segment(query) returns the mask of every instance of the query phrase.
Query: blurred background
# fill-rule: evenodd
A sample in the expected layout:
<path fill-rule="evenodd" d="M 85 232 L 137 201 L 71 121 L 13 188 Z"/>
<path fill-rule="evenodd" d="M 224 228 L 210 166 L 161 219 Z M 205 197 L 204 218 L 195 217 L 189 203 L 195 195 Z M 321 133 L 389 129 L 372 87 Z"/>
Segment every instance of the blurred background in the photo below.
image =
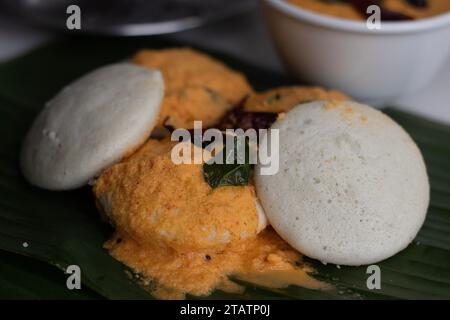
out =
<path fill-rule="evenodd" d="M 87 36 L 116 35 L 118 39 L 125 36 L 138 36 L 144 34 L 160 34 L 157 36 L 173 40 L 184 45 L 192 45 L 220 51 L 257 66 L 275 72 L 288 74 L 289 70 L 285 69 L 272 44 L 261 14 L 258 0 L 182 0 L 144 1 L 140 0 L 124 1 L 119 0 L 101 1 L 29 0 L 0 0 L 0 62 L 6 61 L 24 53 L 33 48 L 58 38 L 71 36 L 75 33 Z M 390 105 L 411 111 L 442 122 L 450 123 L 450 58 L 446 67 L 442 69 L 436 79 L 424 89 L 392 102 Z M 61 10 L 74 3 L 79 4 L 82 8 L 82 30 L 69 32 L 64 28 L 67 15 L 60 15 Z"/>

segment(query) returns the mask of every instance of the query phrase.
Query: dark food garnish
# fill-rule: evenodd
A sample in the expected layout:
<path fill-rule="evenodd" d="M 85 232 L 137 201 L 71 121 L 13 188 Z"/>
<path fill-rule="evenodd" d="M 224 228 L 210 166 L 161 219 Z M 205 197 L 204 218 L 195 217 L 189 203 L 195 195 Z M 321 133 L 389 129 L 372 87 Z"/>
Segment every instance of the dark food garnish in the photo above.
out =
<path fill-rule="evenodd" d="M 424 8 L 428 6 L 428 1 L 426 0 L 407 0 L 408 3 L 412 5 L 420 8 Z"/>
<path fill-rule="evenodd" d="M 244 111 L 243 106 L 238 106 L 227 113 L 214 128 L 223 131 L 227 129 L 238 129 L 240 128 L 244 130 L 250 129 L 254 129 L 258 131 L 260 129 L 268 129 L 277 118 L 279 113 L 265 112 L 250 112 Z M 162 125 L 168 130 L 171 134 L 176 128 L 174 126 L 167 124 L 167 118 Z M 194 129 L 187 129 L 190 133 L 192 138 L 194 137 Z M 209 128 L 202 128 L 202 134 Z"/>
<path fill-rule="evenodd" d="M 395 11 L 394 11 L 381 7 L 381 20 L 388 21 L 396 21 L 413 20 L 413 18 L 405 14 Z"/>
<path fill-rule="evenodd" d="M 413 18 L 407 15 L 400 12 L 387 9 L 382 5 L 383 1 L 379 0 L 348 0 L 349 3 L 364 16 L 367 16 L 367 8 L 371 5 L 376 5 L 380 7 L 381 13 L 381 21 L 397 21 L 412 20 Z"/>
<path fill-rule="evenodd" d="M 169 119 L 169 117 L 166 117 L 163 122 L 163 127 L 168 131 L 170 132 L 168 133 L 172 133 L 176 128 L 174 126 L 167 124 L 167 123 Z"/>
<path fill-rule="evenodd" d="M 380 6 L 383 10 L 381 3 L 382 5 L 382 0 L 320 0 L 321 2 L 330 3 L 330 4 L 335 3 L 350 3 L 362 13 L 365 15 L 366 14 L 366 10 L 369 5 L 376 5 Z M 428 0 L 403 0 L 410 4 L 419 8 L 424 8 L 428 6 Z"/>
<path fill-rule="evenodd" d="M 231 129 L 236 129 L 240 128 L 244 130 L 250 129 L 252 128 L 256 130 L 261 129 L 268 129 L 277 118 L 278 114 L 270 112 L 250 112 L 244 111 L 243 107 L 240 106 L 228 112 L 222 119 L 218 126 L 220 130 Z"/>
<path fill-rule="evenodd" d="M 376 5 L 381 7 L 382 0 L 349 0 L 346 2 L 348 2 L 357 10 L 364 15 L 366 15 L 367 8 L 371 5 Z"/>

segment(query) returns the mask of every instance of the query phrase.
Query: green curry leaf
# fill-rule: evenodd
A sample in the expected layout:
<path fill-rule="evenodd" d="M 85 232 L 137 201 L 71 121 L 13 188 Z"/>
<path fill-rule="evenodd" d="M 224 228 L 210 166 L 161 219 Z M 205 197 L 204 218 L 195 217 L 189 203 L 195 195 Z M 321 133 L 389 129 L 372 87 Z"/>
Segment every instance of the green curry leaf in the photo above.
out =
<path fill-rule="evenodd" d="M 213 189 L 222 186 L 241 186 L 248 185 L 250 174 L 249 151 L 249 147 L 245 137 L 238 136 L 234 136 L 233 141 L 233 148 L 229 148 L 225 145 L 223 149 L 214 159 L 223 161 L 207 162 L 203 166 L 203 170 L 204 178 Z M 245 150 L 245 154 L 241 153 Z"/>

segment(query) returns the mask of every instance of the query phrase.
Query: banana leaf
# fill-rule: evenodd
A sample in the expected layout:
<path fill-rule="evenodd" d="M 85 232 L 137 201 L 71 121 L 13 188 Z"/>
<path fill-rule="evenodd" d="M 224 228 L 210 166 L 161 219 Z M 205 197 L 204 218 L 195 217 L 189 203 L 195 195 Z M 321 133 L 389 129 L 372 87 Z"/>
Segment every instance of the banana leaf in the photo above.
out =
<path fill-rule="evenodd" d="M 51 192 L 35 188 L 27 184 L 21 175 L 18 163 L 18 154 L 22 138 L 34 117 L 48 99 L 67 83 L 93 68 L 127 58 L 141 47 L 155 48 L 180 46 L 159 38 L 143 38 L 127 39 L 74 37 L 51 43 L 15 60 L 0 65 L 0 297 L 21 298 L 54 298 L 87 299 L 98 298 L 121 299 L 153 299 L 148 292 L 130 277 L 126 267 L 109 256 L 101 246 L 111 232 L 111 228 L 101 220 L 96 210 L 91 192 L 88 187 L 68 192 Z M 292 286 L 282 289 L 272 289 L 235 279 L 247 289 L 241 294 L 232 294 L 218 291 L 206 298 L 215 299 L 234 298 L 251 299 L 450 299 L 450 127 L 393 109 L 384 110 L 406 129 L 418 144 L 424 155 L 431 182 L 431 203 L 426 221 L 414 242 L 402 252 L 378 264 L 382 270 L 381 289 L 368 290 L 366 267 L 340 267 L 333 265 L 325 265 L 313 260 L 307 261 L 316 269 L 314 276 L 333 285 L 333 289 L 321 291 Z M 242 63 L 237 59 L 212 52 L 212 54 L 231 66 L 245 73 L 254 87 L 260 90 L 293 83 L 291 79 Z M 66 291 L 64 270 L 71 264 L 80 265 L 82 273 L 82 292 Z"/>
<path fill-rule="evenodd" d="M 56 272 L 54 268 L 47 264 L 34 259 L 0 250 L 0 275 L 0 299 L 90 299 L 101 299 L 102 297 L 83 285 L 80 290 L 68 290 L 66 283 L 67 278 L 63 274 Z"/>

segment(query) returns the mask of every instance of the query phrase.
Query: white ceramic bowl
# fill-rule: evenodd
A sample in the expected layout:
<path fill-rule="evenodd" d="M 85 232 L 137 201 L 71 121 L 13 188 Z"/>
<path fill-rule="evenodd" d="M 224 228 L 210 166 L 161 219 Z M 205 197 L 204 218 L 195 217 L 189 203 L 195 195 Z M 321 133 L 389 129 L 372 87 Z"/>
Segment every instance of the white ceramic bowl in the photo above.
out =
<path fill-rule="evenodd" d="M 383 105 L 411 92 L 424 88 L 446 61 L 450 51 L 450 12 L 430 18 L 404 22 L 381 22 L 381 29 L 375 30 L 368 29 L 365 22 L 352 21 L 319 14 L 291 5 L 283 0 L 262 0 L 263 14 L 276 47 L 289 71 L 298 78 L 312 84 L 338 89 L 361 101 L 376 105 Z"/>

